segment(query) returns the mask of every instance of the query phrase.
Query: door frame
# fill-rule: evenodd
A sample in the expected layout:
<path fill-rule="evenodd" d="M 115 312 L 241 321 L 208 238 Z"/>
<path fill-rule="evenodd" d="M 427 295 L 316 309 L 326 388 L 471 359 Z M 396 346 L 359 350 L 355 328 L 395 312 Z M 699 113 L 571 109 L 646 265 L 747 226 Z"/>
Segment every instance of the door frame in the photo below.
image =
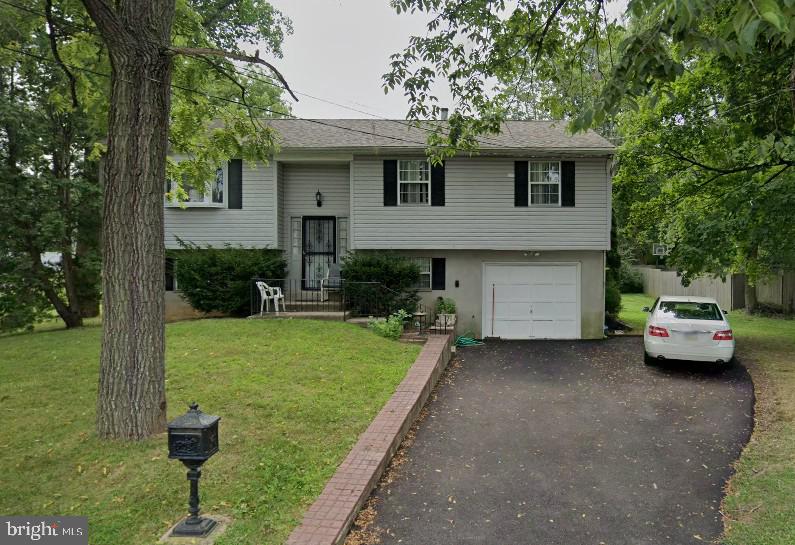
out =
<path fill-rule="evenodd" d="M 337 216 L 302 216 L 301 252 L 301 289 L 307 291 L 318 291 L 321 287 L 308 287 L 306 275 L 306 245 L 307 223 L 311 220 L 331 220 L 332 224 L 333 251 L 332 256 L 332 264 L 337 262 Z M 317 255 L 329 255 L 329 252 L 318 252 Z"/>
<path fill-rule="evenodd" d="M 482 338 L 491 338 L 487 331 L 486 312 L 488 305 L 487 297 L 488 295 L 486 270 L 488 266 L 521 266 L 525 267 L 542 266 L 576 266 L 576 282 L 577 300 L 576 304 L 578 320 L 577 325 L 576 336 L 570 338 L 575 340 L 582 338 L 582 279 L 581 271 L 582 265 L 580 261 L 566 262 L 536 262 L 518 261 L 496 262 L 487 262 L 483 261 L 481 265 L 481 288 L 482 292 L 481 303 L 481 332 Z M 530 337 L 531 340 L 538 338 Z"/>

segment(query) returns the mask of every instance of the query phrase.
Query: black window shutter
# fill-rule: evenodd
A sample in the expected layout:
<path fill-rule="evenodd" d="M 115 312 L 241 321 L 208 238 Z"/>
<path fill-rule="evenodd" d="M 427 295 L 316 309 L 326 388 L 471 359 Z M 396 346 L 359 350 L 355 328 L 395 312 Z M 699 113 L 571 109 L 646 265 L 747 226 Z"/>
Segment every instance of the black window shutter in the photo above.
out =
<path fill-rule="evenodd" d="M 383 160 L 383 194 L 384 206 L 396 206 L 397 204 L 397 160 Z"/>
<path fill-rule="evenodd" d="M 575 207 L 575 161 L 562 161 L 561 166 L 561 205 L 565 207 Z"/>
<path fill-rule="evenodd" d="M 528 206 L 528 161 L 515 161 L 515 171 L 514 182 L 515 186 L 514 191 L 514 205 L 517 207 L 524 207 Z"/>
<path fill-rule="evenodd" d="M 242 159 L 231 159 L 228 164 L 228 208 L 233 209 L 242 209 Z"/>
<path fill-rule="evenodd" d="M 445 206 L 445 165 L 444 162 L 439 165 L 431 165 L 431 206 Z"/>
<path fill-rule="evenodd" d="M 165 262 L 165 291 L 174 291 L 175 287 L 175 259 L 172 257 L 166 257 Z"/>
<path fill-rule="evenodd" d="M 446 258 L 432 258 L 432 273 L 431 286 L 432 290 L 445 290 L 446 264 Z"/>

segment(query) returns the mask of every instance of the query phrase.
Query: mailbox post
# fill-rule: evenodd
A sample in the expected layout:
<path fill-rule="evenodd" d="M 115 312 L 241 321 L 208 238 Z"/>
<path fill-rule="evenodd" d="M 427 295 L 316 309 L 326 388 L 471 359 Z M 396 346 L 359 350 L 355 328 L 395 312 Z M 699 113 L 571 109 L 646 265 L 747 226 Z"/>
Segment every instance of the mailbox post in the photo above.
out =
<path fill-rule="evenodd" d="M 193 403 L 186 414 L 178 417 L 168 424 L 168 436 L 169 458 L 179 460 L 188 468 L 187 477 L 190 483 L 189 516 L 180 522 L 171 532 L 171 536 L 180 537 L 202 537 L 208 535 L 216 525 L 216 520 L 199 516 L 200 510 L 199 503 L 199 480 L 201 476 L 201 466 L 213 455 L 218 451 L 218 424 L 221 417 L 204 414 L 200 411 L 197 404 Z"/>

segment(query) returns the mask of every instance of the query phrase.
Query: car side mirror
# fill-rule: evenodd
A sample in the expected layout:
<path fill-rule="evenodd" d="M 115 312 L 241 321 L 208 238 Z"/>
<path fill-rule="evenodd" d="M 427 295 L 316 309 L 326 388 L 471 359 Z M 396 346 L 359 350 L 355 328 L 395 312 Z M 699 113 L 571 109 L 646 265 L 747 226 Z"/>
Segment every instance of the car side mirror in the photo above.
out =
<path fill-rule="evenodd" d="M 650 307 L 646 306 L 645 306 L 641 308 L 642 312 L 651 312 Z"/>
<path fill-rule="evenodd" d="M 725 314 L 729 314 L 729 311 L 724 309 L 721 311 Z"/>

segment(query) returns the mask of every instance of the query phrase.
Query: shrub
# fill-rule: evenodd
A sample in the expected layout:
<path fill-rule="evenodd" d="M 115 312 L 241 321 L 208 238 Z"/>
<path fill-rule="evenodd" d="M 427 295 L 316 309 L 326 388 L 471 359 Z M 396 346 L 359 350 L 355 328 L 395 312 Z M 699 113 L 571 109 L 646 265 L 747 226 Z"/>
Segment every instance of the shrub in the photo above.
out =
<path fill-rule="evenodd" d="M 606 314 L 612 317 L 617 317 L 620 312 L 622 307 L 621 302 L 621 292 L 618 281 L 608 275 L 605 290 L 605 310 Z"/>
<path fill-rule="evenodd" d="M 420 277 L 420 268 L 410 260 L 392 253 L 366 251 L 350 252 L 343 260 L 341 272 L 345 282 L 345 294 L 350 309 L 360 314 L 370 314 L 377 313 L 390 314 L 401 308 L 410 313 L 415 311 L 419 299 L 416 286 Z M 376 283 L 381 285 L 370 284 L 366 283 Z"/>
<path fill-rule="evenodd" d="M 387 318 L 370 319 L 367 326 L 377 334 L 383 337 L 395 340 L 399 339 L 403 332 L 404 326 L 404 322 L 411 316 L 405 311 L 402 308 Z"/>
<path fill-rule="evenodd" d="M 622 293 L 644 293 L 644 288 L 641 274 L 630 266 L 629 264 L 622 262 L 619 272 L 619 288 Z"/>
<path fill-rule="evenodd" d="M 170 253 L 176 260 L 175 274 L 178 288 L 186 300 L 196 309 L 205 312 L 219 312 L 238 315 L 246 315 L 250 309 L 251 281 L 252 277 L 271 278 L 284 278 L 286 270 L 286 263 L 280 250 L 254 249 L 228 245 L 222 248 L 203 247 L 177 239 L 181 249 Z"/>
<path fill-rule="evenodd" d="M 439 297 L 437 301 L 436 308 L 436 314 L 456 314 L 456 304 L 454 300 L 450 298 L 445 298 Z"/>

